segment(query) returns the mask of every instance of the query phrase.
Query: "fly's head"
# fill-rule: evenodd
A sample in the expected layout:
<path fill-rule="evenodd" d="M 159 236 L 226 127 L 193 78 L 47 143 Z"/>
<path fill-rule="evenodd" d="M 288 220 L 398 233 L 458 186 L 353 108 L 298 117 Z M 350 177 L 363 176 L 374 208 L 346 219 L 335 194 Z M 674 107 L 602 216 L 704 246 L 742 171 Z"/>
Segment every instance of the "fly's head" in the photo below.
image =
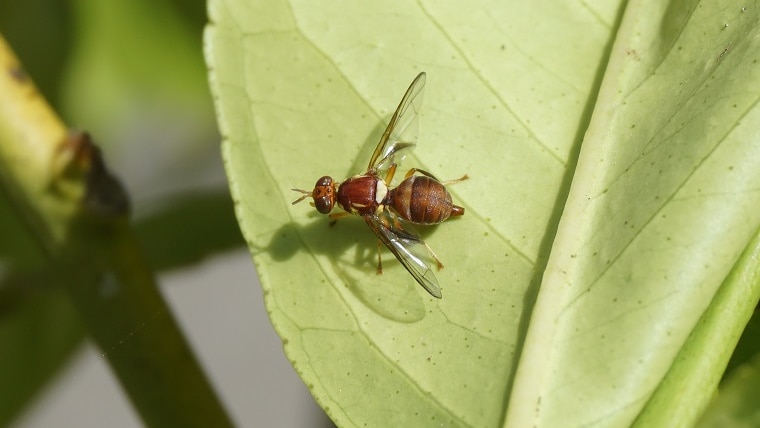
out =
<path fill-rule="evenodd" d="M 335 205 L 336 197 L 336 184 L 332 178 L 328 176 L 323 176 L 317 180 L 313 190 L 309 191 L 298 189 L 291 189 L 297 192 L 303 193 L 304 195 L 291 203 L 294 205 L 309 197 L 313 198 L 311 205 L 315 207 L 321 214 L 329 214 Z"/>

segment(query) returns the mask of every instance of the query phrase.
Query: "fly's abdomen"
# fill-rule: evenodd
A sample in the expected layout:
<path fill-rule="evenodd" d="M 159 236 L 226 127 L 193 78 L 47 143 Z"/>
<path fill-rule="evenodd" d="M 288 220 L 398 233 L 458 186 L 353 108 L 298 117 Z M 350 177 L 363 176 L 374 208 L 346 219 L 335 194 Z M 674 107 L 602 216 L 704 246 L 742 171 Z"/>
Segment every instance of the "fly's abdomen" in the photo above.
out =
<path fill-rule="evenodd" d="M 429 225 L 444 222 L 452 213 L 453 206 L 451 196 L 443 184 L 430 177 L 424 176 L 413 176 L 406 179 L 397 187 L 391 190 L 389 204 L 401 217 L 412 223 Z"/>

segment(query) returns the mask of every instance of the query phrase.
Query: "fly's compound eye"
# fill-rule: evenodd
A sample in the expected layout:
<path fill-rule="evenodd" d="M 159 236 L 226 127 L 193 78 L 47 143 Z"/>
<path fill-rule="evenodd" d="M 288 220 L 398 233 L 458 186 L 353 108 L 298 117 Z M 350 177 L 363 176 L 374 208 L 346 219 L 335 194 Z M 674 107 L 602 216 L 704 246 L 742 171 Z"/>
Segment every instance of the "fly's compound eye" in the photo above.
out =
<path fill-rule="evenodd" d="M 334 206 L 335 202 L 335 186 L 332 178 L 328 176 L 322 177 L 316 182 L 313 193 L 314 204 L 319 213 L 326 214 L 330 213 Z"/>

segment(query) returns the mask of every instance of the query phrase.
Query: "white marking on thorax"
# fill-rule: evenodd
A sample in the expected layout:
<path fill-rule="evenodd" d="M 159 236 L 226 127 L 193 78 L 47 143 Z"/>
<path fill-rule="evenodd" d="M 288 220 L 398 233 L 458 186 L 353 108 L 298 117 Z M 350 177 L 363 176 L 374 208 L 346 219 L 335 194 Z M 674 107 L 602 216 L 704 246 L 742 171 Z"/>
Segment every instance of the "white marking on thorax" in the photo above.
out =
<path fill-rule="evenodd" d="M 386 184 L 383 180 L 378 179 L 377 182 L 375 199 L 378 204 L 381 204 L 386 197 L 388 193 L 388 188 Z"/>

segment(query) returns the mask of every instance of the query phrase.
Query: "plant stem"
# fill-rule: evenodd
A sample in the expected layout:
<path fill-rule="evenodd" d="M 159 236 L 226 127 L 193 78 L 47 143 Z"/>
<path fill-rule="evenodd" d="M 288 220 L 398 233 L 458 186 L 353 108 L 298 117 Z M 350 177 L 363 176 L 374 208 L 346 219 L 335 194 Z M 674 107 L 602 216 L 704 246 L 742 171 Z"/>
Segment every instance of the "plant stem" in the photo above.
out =
<path fill-rule="evenodd" d="M 95 342 L 99 346 L 147 426 L 217 427 L 232 426 L 230 421 L 212 390 L 157 287 L 154 275 L 136 242 L 128 216 L 128 204 L 125 192 L 117 180 L 107 171 L 100 152 L 86 133 L 69 131 L 35 88 L 4 39 L 0 35 L 0 191 L 5 192 L 19 217 L 24 220 L 29 236 L 45 255 L 51 269 L 58 273 L 58 284 L 66 289 Z"/>

